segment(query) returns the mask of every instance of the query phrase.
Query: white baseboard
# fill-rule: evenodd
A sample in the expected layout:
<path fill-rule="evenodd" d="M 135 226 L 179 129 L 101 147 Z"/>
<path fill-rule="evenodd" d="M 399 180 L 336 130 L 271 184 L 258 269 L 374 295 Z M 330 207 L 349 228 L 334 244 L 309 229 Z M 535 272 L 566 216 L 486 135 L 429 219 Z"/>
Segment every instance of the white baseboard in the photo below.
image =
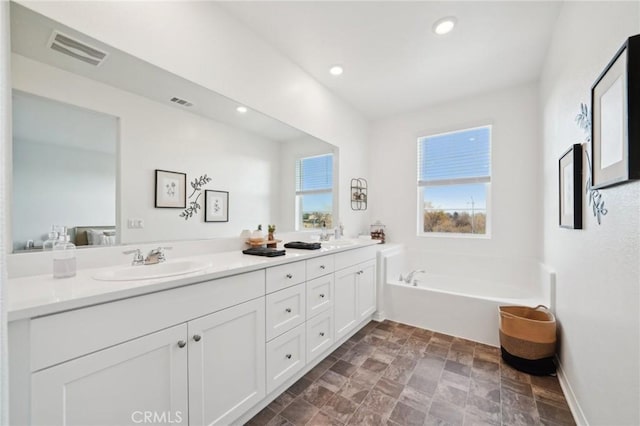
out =
<path fill-rule="evenodd" d="M 565 374 L 559 359 L 556 356 L 557 376 L 571 412 L 578 426 L 589 426 L 588 422 L 572 388 Z"/>
<path fill-rule="evenodd" d="M 385 320 L 386 318 L 386 314 L 383 312 L 377 311 L 373 314 L 372 319 L 377 322 L 381 322 Z"/>

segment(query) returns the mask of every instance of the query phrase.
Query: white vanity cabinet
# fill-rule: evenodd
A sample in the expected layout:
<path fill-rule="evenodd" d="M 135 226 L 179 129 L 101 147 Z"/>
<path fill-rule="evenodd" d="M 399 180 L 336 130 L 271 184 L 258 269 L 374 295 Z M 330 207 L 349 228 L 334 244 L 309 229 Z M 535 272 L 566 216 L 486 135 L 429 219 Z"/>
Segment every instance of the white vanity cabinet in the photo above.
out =
<path fill-rule="evenodd" d="M 227 425 L 265 397 L 265 330 L 264 325 L 265 309 L 264 298 L 259 298 L 192 321 L 188 323 L 189 357 L 189 425 Z"/>
<path fill-rule="evenodd" d="M 335 271 L 334 335 L 337 340 L 350 333 L 355 327 L 372 314 L 376 308 L 376 283 L 375 274 L 376 270 L 375 251 L 370 247 L 337 254 L 335 260 Z"/>
<path fill-rule="evenodd" d="M 31 379 L 31 425 L 76 425 L 80 426 L 103 425 L 127 425 L 143 419 L 144 411 L 152 411 L 164 415 L 166 420 L 171 419 L 175 425 L 188 425 L 187 349 L 186 345 L 187 325 L 183 324 L 96 352 L 32 374 Z"/>
<path fill-rule="evenodd" d="M 9 324 L 11 425 L 134 425 L 145 423 L 198 426 L 235 424 L 245 422 L 369 320 L 376 308 L 375 267 L 375 246 L 368 246 L 332 253 L 310 253 L 309 259 L 292 256 L 295 260 L 228 276 L 42 315 L 24 318 Z"/>

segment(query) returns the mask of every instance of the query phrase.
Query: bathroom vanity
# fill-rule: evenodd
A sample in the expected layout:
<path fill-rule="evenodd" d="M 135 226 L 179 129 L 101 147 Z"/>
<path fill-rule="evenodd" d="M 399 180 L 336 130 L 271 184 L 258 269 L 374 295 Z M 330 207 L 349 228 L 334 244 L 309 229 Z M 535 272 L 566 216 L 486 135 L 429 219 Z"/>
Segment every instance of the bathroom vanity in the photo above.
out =
<path fill-rule="evenodd" d="M 357 241 L 352 244 L 313 251 L 287 250 L 287 256 L 267 259 L 230 252 L 205 255 L 211 266 L 199 272 L 170 278 L 135 281 L 102 282 L 95 290 L 83 293 L 73 289 L 99 284 L 92 276 L 103 271 L 80 271 L 76 278 L 55 281 L 47 277 L 30 277 L 13 280 L 9 283 L 10 398 L 11 424 L 83 424 L 136 424 L 150 418 L 153 423 L 224 425 L 242 423 L 264 407 L 369 321 L 376 308 L 376 241 Z M 55 285 L 69 288 L 50 289 L 37 298 L 25 299 L 29 286 L 42 290 Z"/>

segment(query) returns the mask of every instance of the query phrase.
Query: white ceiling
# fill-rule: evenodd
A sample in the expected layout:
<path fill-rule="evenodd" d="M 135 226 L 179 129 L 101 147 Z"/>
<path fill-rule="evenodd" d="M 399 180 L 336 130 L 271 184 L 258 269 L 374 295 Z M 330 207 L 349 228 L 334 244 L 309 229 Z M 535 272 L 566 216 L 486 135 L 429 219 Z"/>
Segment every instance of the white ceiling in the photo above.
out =
<path fill-rule="evenodd" d="M 534 81 L 538 79 L 561 3 L 556 1 L 534 2 L 515 1 L 507 2 L 472 1 L 418 2 L 386 1 L 371 2 L 285 1 L 242 1 L 218 3 L 225 10 L 370 119 L 376 119 L 475 94 Z M 433 23 L 444 16 L 456 16 L 459 22 L 452 33 L 438 37 L 432 31 Z M 338 78 L 329 75 L 328 70 L 332 64 L 342 64 L 346 71 Z"/>

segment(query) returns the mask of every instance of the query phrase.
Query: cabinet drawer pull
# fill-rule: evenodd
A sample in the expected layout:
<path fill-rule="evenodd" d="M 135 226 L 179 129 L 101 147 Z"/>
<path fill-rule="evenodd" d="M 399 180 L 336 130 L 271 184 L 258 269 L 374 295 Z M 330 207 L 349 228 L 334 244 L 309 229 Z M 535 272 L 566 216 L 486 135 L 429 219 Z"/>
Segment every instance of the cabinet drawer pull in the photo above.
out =
<path fill-rule="evenodd" d="M 197 342 L 201 340 L 201 336 L 196 334 L 196 335 L 193 336 L 193 340 Z"/>
<path fill-rule="evenodd" d="M 323 270 L 325 269 L 325 265 L 320 265 L 320 269 Z"/>
<path fill-rule="evenodd" d="M 324 337 L 325 333 L 324 332 L 320 332 L 319 335 L 322 337 Z"/>
<path fill-rule="evenodd" d="M 292 354 L 287 354 L 284 356 L 288 359 L 291 359 L 292 358 Z"/>
<path fill-rule="evenodd" d="M 320 299 L 321 298 L 324 298 L 325 296 L 325 294 L 319 294 Z"/>
<path fill-rule="evenodd" d="M 284 310 L 288 313 L 291 313 L 292 311 L 292 309 L 291 308 L 287 308 Z"/>
<path fill-rule="evenodd" d="M 286 274 L 286 278 L 291 279 L 293 278 L 293 275 L 291 274 Z"/>
<path fill-rule="evenodd" d="M 183 340 L 179 340 L 178 343 L 177 342 L 179 348 L 184 348 L 186 346 L 186 342 Z"/>

